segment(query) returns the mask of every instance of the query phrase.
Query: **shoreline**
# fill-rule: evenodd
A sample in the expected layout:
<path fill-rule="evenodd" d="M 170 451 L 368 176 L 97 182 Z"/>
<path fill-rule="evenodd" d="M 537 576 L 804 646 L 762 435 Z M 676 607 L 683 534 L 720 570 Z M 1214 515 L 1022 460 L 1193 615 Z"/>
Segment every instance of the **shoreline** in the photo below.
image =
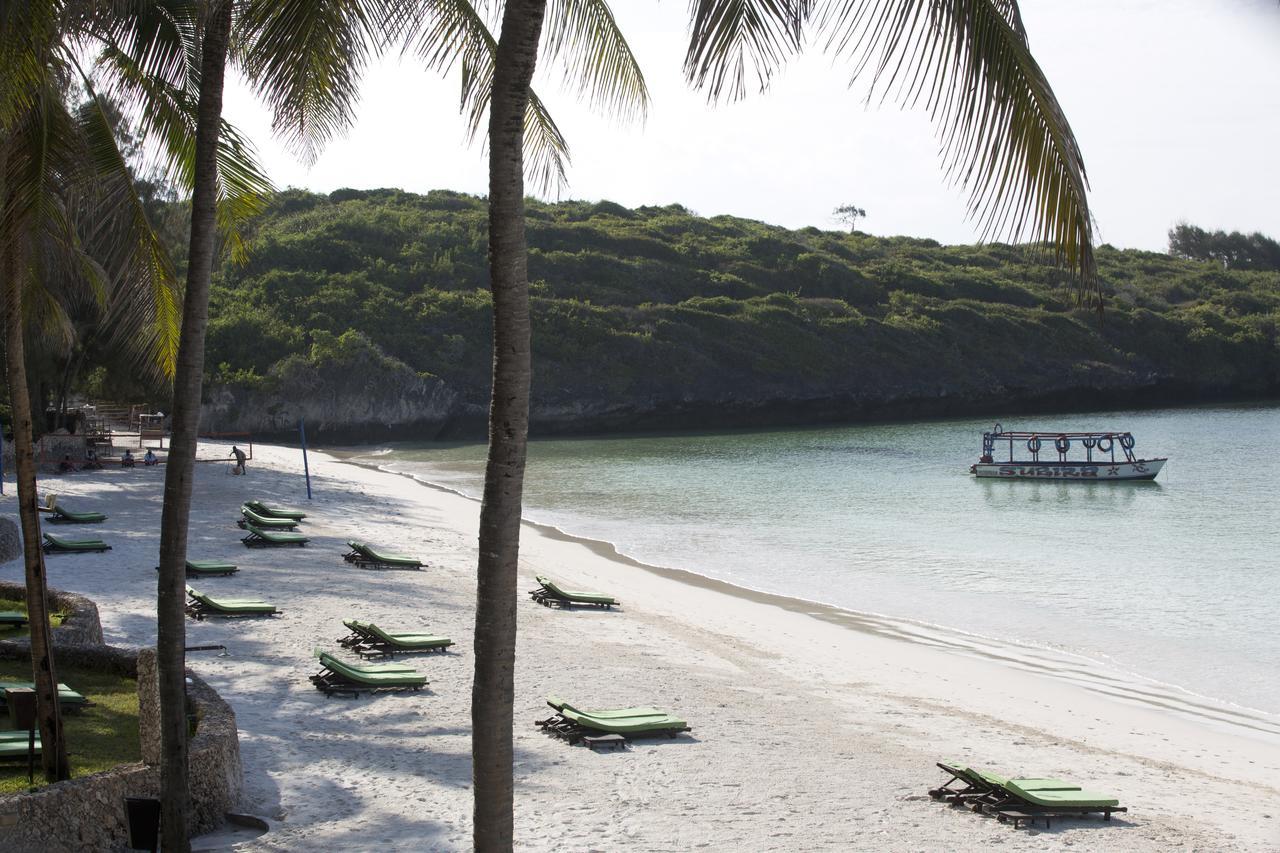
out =
<path fill-rule="evenodd" d="M 1280 850 L 1280 736 L 1192 719 L 1128 697 L 1117 698 L 1006 663 L 895 635 L 887 623 L 864 619 L 863 629 L 813 616 L 824 608 L 794 600 L 785 608 L 769 593 L 742 594 L 633 566 L 558 530 L 526 524 L 522 531 L 515 698 L 516 833 L 522 850 L 570 850 L 970 850 L 999 844 L 1016 851 L 1074 846 L 1151 853 L 1177 847 L 1223 851 Z M 272 832 L 238 850 L 358 848 L 466 850 L 470 844 L 470 714 L 477 502 L 422 481 L 312 452 L 306 548 L 244 549 L 233 522 L 235 506 L 248 496 L 284 503 L 302 503 L 302 459 L 296 450 L 259 444 L 247 477 L 227 476 L 223 466 L 197 466 L 189 552 L 192 559 L 231 559 L 241 573 L 197 583 L 212 596 L 260 596 L 283 608 L 281 618 L 187 622 L 190 645 L 224 644 L 229 656 L 191 654 L 187 663 L 218 690 L 237 715 L 248 811 L 268 818 Z M 154 643 L 155 563 L 163 474 L 139 470 L 41 480 L 73 506 L 102 507 L 111 518 L 93 530 L 116 547 L 106 554 L 51 557 L 49 583 L 98 601 L 108 643 L 137 645 Z M 1050 830 L 1022 831 L 929 801 L 924 791 L 942 781 L 933 763 L 950 758 L 1009 774 L 1065 777 L 1115 795 L 1131 810 L 1112 819 L 1057 820 Z M 402 659 L 428 675 L 431 687 L 419 694 L 327 699 L 309 684 L 315 647 L 332 648 L 343 619 L 356 617 L 396 630 L 428 630 L 456 641 L 448 654 Z M 694 731 L 672 741 L 637 741 L 623 752 L 595 752 L 548 737 L 533 725 L 550 693 L 587 706 L 658 705 L 688 720 Z M 523 595 L 534 574 L 609 592 L 624 602 L 616 611 L 549 610 Z M 341 559 L 344 541 L 354 537 L 417 556 L 431 565 L 418 573 L 353 569 Z M 0 577 L 21 577 L 21 564 L 0 566 Z"/>
<path fill-rule="evenodd" d="M 1140 702 L 1210 724 L 1236 726 L 1273 736 L 1280 736 L 1280 715 L 1164 681 L 1080 653 L 1049 647 L 1017 638 L 992 636 L 914 618 L 845 608 L 833 603 L 755 588 L 718 578 L 691 568 L 650 563 L 622 552 L 614 542 L 568 531 L 556 525 L 523 517 L 521 525 L 563 542 L 583 546 L 601 558 L 691 586 L 812 617 L 847 629 L 937 648 L 1035 672 L 1044 677 L 1061 679 L 1118 699 Z M 337 462 L 408 479 L 415 483 L 479 505 L 481 499 L 460 490 L 406 471 L 396 471 L 372 461 L 364 461 L 353 452 L 351 456 L 331 454 Z"/>

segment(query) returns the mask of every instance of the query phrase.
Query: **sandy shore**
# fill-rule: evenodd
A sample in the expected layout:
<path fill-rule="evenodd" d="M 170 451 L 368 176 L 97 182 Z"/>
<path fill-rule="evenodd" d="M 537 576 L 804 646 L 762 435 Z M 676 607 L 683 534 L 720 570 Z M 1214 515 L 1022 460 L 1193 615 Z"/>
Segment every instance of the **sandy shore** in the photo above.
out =
<path fill-rule="evenodd" d="M 1089 671 L 1087 663 L 743 590 L 675 570 L 653 570 L 618 556 L 608 547 L 528 524 L 522 544 L 522 590 L 541 572 L 574 587 L 607 589 L 625 603 L 618 612 L 548 610 L 522 596 L 517 681 L 517 839 L 528 850 L 967 850 L 971 849 L 1280 850 L 1280 730 L 1273 719 Z M 199 466 L 190 545 L 191 559 L 231 559 L 241 573 L 195 584 L 212 595 L 265 597 L 285 610 L 281 619 L 189 621 L 189 645 L 226 644 L 229 656 L 192 652 L 189 663 L 221 692 L 238 714 L 247 790 L 245 808 L 272 821 L 272 833 L 235 849 L 468 849 L 470 840 L 469 711 L 477 503 L 453 493 L 311 453 L 314 501 L 305 500 L 300 451 L 258 445 L 246 477 L 229 476 L 224 463 Z M 115 546 L 107 554 L 55 556 L 48 559 L 50 584 L 97 600 L 109 643 L 140 646 L 154 642 L 153 598 L 163 471 L 140 468 L 42 479 L 71 509 L 101 509 L 111 518 L 91 529 Z M 931 802 L 924 792 L 942 779 L 933 762 L 948 757 L 1018 775 L 1067 777 L 1116 794 L 1131 811 L 1115 820 L 1064 820 L 1049 830 L 1021 831 Z M 348 700 L 324 697 L 309 684 L 315 647 L 335 649 L 343 617 L 369 619 L 393 630 L 429 630 L 457 641 L 451 654 L 411 657 L 432 681 L 429 692 Z M 597 753 L 547 737 L 533 725 L 549 692 L 585 705 L 656 704 L 689 719 L 694 732 L 674 741 L 639 741 L 623 753 Z M 252 496 L 307 507 L 307 548 L 245 549 L 234 524 L 239 502 Z M 422 573 L 355 570 L 340 559 L 347 538 L 361 538 L 429 561 Z M 0 578 L 20 579 L 21 565 L 0 566 Z M 11 496 L 0 507 L 13 517 Z"/>

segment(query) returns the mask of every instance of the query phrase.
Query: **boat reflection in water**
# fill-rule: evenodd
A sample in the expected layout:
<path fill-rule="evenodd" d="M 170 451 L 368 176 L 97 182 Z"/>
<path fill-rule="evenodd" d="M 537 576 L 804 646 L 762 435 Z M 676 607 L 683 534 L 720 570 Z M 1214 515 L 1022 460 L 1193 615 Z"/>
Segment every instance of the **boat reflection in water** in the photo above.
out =
<path fill-rule="evenodd" d="M 1133 455 L 1135 440 L 1129 432 L 1104 432 L 1004 431 L 998 422 L 991 432 L 984 433 L 981 459 L 970 467 L 970 473 L 982 478 L 1022 479 L 1099 482 L 1097 481 L 1154 480 L 1168 458 L 1141 459 Z M 997 461 L 996 456 L 1005 456 L 1007 442 L 1007 461 Z"/>

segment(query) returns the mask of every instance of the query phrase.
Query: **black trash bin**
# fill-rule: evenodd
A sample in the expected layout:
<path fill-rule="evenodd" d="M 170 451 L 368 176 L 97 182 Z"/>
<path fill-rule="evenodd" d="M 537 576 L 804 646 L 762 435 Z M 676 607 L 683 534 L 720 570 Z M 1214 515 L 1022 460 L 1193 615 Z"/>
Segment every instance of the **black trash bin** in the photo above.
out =
<path fill-rule="evenodd" d="M 156 799 L 125 797 L 125 805 L 130 849 L 156 851 L 158 847 L 160 819 L 160 801 Z"/>

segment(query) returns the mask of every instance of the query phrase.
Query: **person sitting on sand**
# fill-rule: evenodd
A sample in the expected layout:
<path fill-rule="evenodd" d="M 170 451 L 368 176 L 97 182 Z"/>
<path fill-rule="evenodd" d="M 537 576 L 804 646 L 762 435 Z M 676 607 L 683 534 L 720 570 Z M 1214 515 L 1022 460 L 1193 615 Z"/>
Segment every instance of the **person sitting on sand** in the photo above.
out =
<path fill-rule="evenodd" d="M 82 470 L 97 470 L 103 467 L 94 449 L 90 447 L 86 449 L 84 462 L 82 466 Z"/>
<path fill-rule="evenodd" d="M 60 461 L 58 468 L 60 473 L 67 473 L 74 472 L 76 469 L 72 462 L 69 453 Z"/>
<path fill-rule="evenodd" d="M 148 448 L 144 456 L 144 465 L 148 466 L 157 465 L 159 461 L 152 449 Z"/>
<path fill-rule="evenodd" d="M 246 473 L 245 465 L 247 457 L 244 451 L 240 450 L 237 445 L 233 447 L 230 455 L 235 457 L 236 463 L 231 470 L 232 474 L 242 475 Z"/>
<path fill-rule="evenodd" d="M 121 468 L 127 467 L 130 468 L 135 467 L 136 462 L 130 450 L 126 448 L 121 459 Z"/>

